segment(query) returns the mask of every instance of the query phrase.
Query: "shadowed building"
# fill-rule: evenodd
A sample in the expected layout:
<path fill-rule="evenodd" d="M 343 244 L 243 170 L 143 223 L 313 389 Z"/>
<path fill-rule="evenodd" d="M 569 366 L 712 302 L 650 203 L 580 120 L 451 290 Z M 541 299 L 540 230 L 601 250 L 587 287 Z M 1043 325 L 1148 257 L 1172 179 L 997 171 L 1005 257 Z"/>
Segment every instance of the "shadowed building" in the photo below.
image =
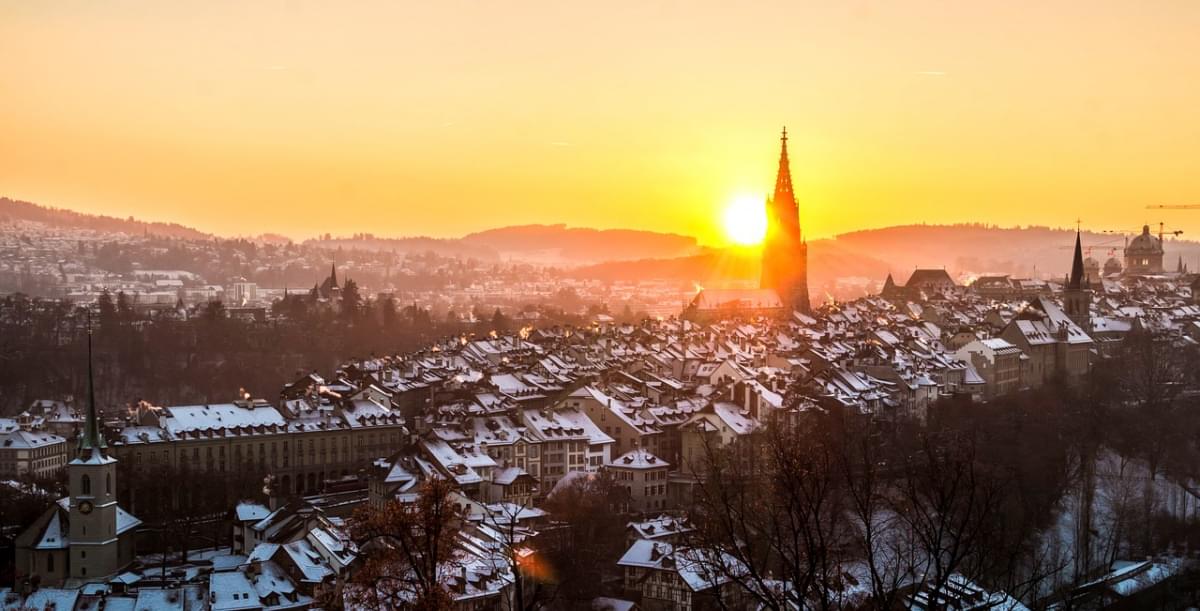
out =
<path fill-rule="evenodd" d="M 784 128 L 781 138 L 781 150 L 774 193 L 766 203 L 768 226 L 761 257 L 762 268 L 760 286 L 765 289 L 774 289 L 788 309 L 808 312 L 810 308 L 807 280 L 807 244 L 803 238 L 799 221 L 798 208 L 792 185 L 787 148 L 787 132 Z"/>
<path fill-rule="evenodd" d="M 897 285 L 889 273 L 880 292 L 880 296 L 889 300 L 916 300 L 923 301 L 960 288 L 957 284 L 944 269 L 916 269 L 904 285 Z"/>

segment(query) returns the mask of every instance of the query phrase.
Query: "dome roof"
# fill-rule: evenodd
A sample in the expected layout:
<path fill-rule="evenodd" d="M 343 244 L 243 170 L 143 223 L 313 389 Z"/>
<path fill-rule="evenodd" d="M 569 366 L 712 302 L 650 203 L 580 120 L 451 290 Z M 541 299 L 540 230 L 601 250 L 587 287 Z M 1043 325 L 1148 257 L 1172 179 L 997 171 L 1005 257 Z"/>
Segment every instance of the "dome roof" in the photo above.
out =
<path fill-rule="evenodd" d="M 1100 265 L 1099 261 L 1090 256 L 1089 256 L 1084 259 L 1083 263 L 1085 267 L 1093 267 L 1093 266 L 1098 268 Z"/>
<path fill-rule="evenodd" d="M 1104 270 L 1105 274 L 1116 273 L 1120 272 L 1123 268 L 1122 263 L 1117 257 L 1111 257 L 1104 263 Z"/>
<path fill-rule="evenodd" d="M 1144 225 L 1142 233 L 1133 239 L 1126 248 L 1126 255 L 1153 255 L 1162 253 L 1162 248 L 1161 241 L 1156 237 L 1150 234 L 1149 225 Z"/>

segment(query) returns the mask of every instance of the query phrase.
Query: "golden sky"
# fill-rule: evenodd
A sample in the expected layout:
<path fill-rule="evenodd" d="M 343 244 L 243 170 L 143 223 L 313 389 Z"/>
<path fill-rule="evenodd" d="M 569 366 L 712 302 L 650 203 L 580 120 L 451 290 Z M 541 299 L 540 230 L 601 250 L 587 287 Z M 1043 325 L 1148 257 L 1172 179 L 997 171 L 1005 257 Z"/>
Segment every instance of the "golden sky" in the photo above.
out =
<path fill-rule="evenodd" d="M 170 220 L 225 234 L 283 233 L 304 238 L 323 232 L 451 236 L 504 224 L 544 222 L 675 231 L 720 244 L 720 211 L 740 194 L 765 194 L 772 186 L 780 125 L 788 125 L 794 178 L 806 235 L 820 238 L 853 229 L 904 223 L 977 222 L 1071 226 L 1077 216 L 1094 229 L 1130 229 L 1161 220 L 1200 237 L 1200 211 L 1147 212 L 1145 204 L 1200 202 L 1200 1 L 1068 2 L 891 1 L 887 2 L 304 2 L 0 1 L 0 194 L 90 212 Z"/>

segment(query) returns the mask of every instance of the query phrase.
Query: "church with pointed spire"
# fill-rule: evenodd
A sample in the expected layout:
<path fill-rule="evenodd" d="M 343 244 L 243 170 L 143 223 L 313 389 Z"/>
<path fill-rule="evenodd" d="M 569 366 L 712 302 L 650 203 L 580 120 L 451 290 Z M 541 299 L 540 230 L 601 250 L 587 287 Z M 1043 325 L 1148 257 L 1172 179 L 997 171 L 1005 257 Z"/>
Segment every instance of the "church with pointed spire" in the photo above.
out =
<path fill-rule="evenodd" d="M 69 495 L 59 500 L 15 540 L 17 583 L 28 581 L 43 586 L 104 582 L 132 564 L 135 558 L 135 530 L 142 522 L 120 507 L 117 501 L 117 460 L 110 456 L 96 410 L 92 361 L 92 334 L 88 329 L 88 412 L 77 446 L 76 456 L 67 466 Z"/>
<path fill-rule="evenodd" d="M 793 190 L 787 147 L 787 132 L 785 127 L 781 136 L 781 149 L 773 196 L 766 200 L 767 231 L 762 247 L 760 289 L 701 289 L 681 314 L 687 320 L 702 322 L 735 317 L 751 318 L 760 316 L 789 317 L 795 312 L 810 312 L 810 304 L 807 283 L 807 245 L 801 231 L 798 205 Z"/>
<path fill-rule="evenodd" d="M 788 139 L 786 127 L 782 130 L 779 162 L 773 195 L 766 202 L 768 226 L 762 250 L 760 287 L 775 290 L 787 309 L 794 311 L 808 312 L 810 308 L 807 280 L 807 244 L 803 237 L 799 217 L 799 210 L 792 183 L 787 145 Z"/>
<path fill-rule="evenodd" d="M 1064 310 L 1067 315 L 1077 326 L 1086 331 L 1091 332 L 1090 308 L 1092 299 L 1090 283 L 1090 277 L 1086 274 L 1081 244 L 1081 233 L 1077 230 L 1072 267 L 1066 283 L 1063 295 Z"/>

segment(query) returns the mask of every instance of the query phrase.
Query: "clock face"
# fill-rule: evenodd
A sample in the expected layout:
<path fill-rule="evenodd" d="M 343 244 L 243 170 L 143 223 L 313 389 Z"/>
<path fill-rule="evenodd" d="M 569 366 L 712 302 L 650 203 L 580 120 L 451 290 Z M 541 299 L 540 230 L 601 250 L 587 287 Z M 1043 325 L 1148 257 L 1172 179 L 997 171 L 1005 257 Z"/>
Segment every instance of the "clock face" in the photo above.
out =
<path fill-rule="evenodd" d="M 78 506 L 79 511 L 84 514 L 90 514 L 93 508 L 93 504 L 89 501 L 85 500 L 80 502 Z"/>

